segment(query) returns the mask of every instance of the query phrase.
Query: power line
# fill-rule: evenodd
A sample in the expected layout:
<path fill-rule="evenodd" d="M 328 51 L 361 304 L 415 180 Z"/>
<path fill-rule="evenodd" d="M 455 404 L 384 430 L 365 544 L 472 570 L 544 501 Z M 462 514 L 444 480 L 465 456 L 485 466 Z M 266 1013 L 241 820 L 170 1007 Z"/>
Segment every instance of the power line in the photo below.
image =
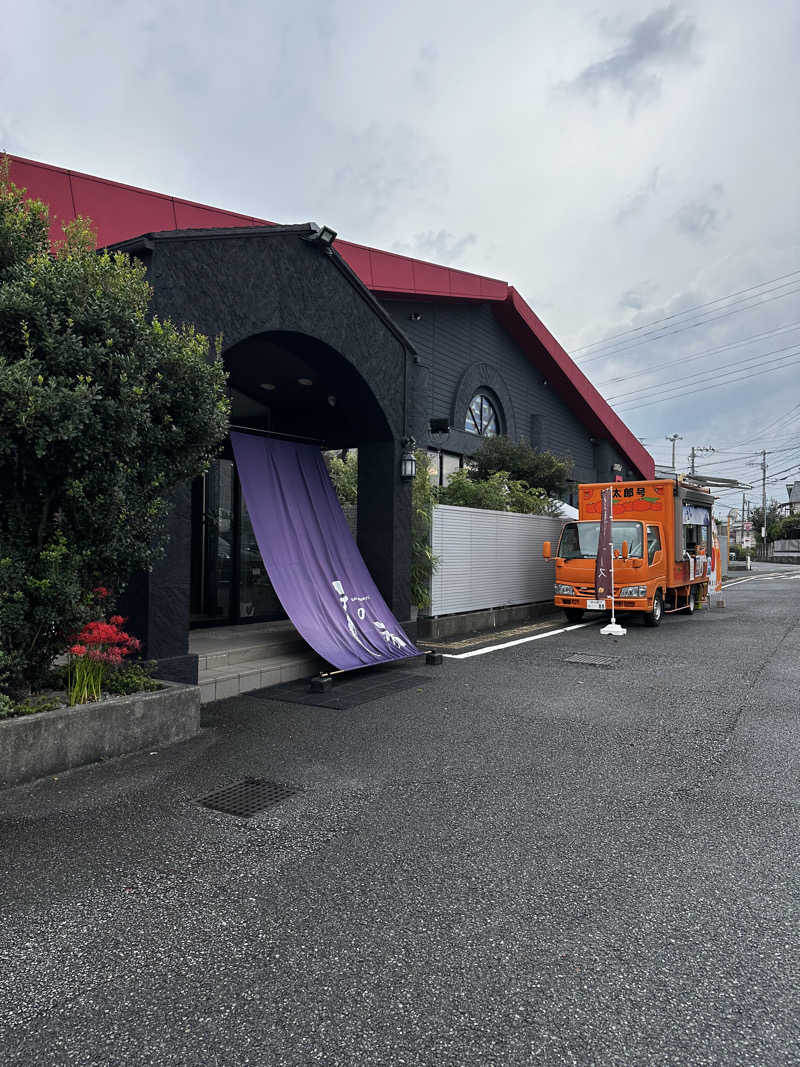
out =
<path fill-rule="evenodd" d="M 800 270 L 795 270 L 719 298 L 696 305 L 672 314 L 629 329 L 603 339 L 572 349 L 573 353 L 582 351 L 608 342 L 617 338 L 636 333 L 650 328 L 655 325 L 683 316 L 712 305 L 736 298 L 763 288 L 793 277 L 800 275 Z"/>
<path fill-rule="evenodd" d="M 653 394 L 666 388 L 671 391 L 665 399 L 672 397 L 677 397 L 683 394 L 688 395 L 692 390 L 685 390 L 685 381 L 672 387 L 663 383 L 622 394 L 608 399 L 608 403 L 617 403 L 621 402 L 623 407 L 632 401 L 627 398 L 640 397 L 646 400 L 652 398 Z M 792 346 L 795 350 L 759 364 L 756 373 L 778 370 L 783 366 L 791 366 L 793 358 L 799 354 L 800 346 Z M 745 369 L 754 369 L 751 367 L 743 367 L 737 364 L 731 364 L 732 369 L 722 372 L 722 375 L 736 374 Z M 720 380 L 709 386 L 729 384 L 728 382 Z M 707 375 L 693 375 L 689 378 L 707 377 Z M 733 381 L 744 380 L 738 378 L 728 380 Z M 752 364 L 752 360 L 742 362 Z M 780 364 L 780 366 L 770 366 L 773 364 Z"/>
<path fill-rule="evenodd" d="M 790 411 L 779 417 L 772 423 L 763 428 L 759 437 L 763 436 L 770 430 L 774 431 L 774 430 L 780 423 L 791 421 L 791 417 L 796 412 L 800 411 L 800 403 L 793 407 Z"/>
<path fill-rule="evenodd" d="M 800 292 L 800 286 L 787 292 L 772 295 L 756 303 L 741 307 L 734 307 L 723 311 L 719 314 L 680 325 L 674 329 L 656 333 L 651 336 L 649 335 L 628 345 L 592 355 L 585 359 L 576 361 L 582 367 L 597 359 L 603 358 L 607 359 L 615 355 L 628 351 L 645 343 L 659 340 L 698 326 L 703 326 L 734 314 L 739 313 L 761 307 L 775 300 Z"/>
<path fill-rule="evenodd" d="M 785 325 L 769 331 L 713 348 L 703 350 L 697 353 L 687 355 L 675 360 L 659 363 L 659 369 L 673 366 L 689 362 L 733 348 L 798 328 L 800 325 L 800 321 Z M 647 374 L 651 371 L 647 369 L 631 374 L 621 375 L 615 378 L 593 383 L 596 388 L 617 383 L 621 381 L 628 381 Z"/>
<path fill-rule="evenodd" d="M 684 392 L 680 390 L 668 396 L 653 400 L 641 405 L 631 406 L 623 406 L 622 410 L 629 412 L 638 410 L 642 407 L 646 407 L 676 399 L 682 395 L 693 395 L 697 393 L 719 388 L 736 383 L 777 370 L 782 370 L 797 364 L 800 360 L 795 360 L 780 367 L 774 367 L 766 371 L 762 369 L 729 381 L 715 383 Z"/>
<path fill-rule="evenodd" d="M 761 364 L 765 366 L 789 357 L 779 353 L 789 353 L 794 354 L 800 347 L 800 343 L 796 343 L 777 350 L 765 353 L 760 356 L 751 357 L 716 367 L 711 371 L 707 369 L 687 375 L 682 378 L 682 384 L 707 375 L 712 372 L 725 374 L 734 372 L 725 368 L 743 367 L 744 365 L 757 363 L 762 360 L 767 361 Z M 615 402 L 626 397 L 647 393 L 664 387 L 665 382 L 657 382 L 652 385 L 642 387 L 623 394 L 618 394 L 605 398 L 610 402 Z M 767 356 L 775 356 L 775 359 L 767 360 Z"/>
<path fill-rule="evenodd" d="M 800 402 L 790 409 L 777 417 L 773 422 L 768 424 L 758 432 L 753 434 L 748 437 L 747 441 L 737 442 L 737 444 L 741 444 L 750 443 L 755 440 L 760 440 L 773 430 L 780 424 L 788 420 L 790 421 L 795 412 L 800 411 Z M 787 421 L 787 427 L 783 427 L 780 432 L 782 433 L 789 426 Z"/>

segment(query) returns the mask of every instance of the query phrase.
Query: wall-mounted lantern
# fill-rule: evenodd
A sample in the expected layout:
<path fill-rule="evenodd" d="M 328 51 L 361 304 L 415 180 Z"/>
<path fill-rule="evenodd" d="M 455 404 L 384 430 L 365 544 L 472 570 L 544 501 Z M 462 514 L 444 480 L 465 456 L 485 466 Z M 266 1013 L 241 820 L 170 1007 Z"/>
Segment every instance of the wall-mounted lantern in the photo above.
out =
<path fill-rule="evenodd" d="M 416 443 L 413 437 L 403 438 L 401 443 L 402 447 L 401 466 L 400 473 L 402 479 L 406 480 L 415 478 L 416 472 L 416 460 L 414 455 L 414 451 Z"/>

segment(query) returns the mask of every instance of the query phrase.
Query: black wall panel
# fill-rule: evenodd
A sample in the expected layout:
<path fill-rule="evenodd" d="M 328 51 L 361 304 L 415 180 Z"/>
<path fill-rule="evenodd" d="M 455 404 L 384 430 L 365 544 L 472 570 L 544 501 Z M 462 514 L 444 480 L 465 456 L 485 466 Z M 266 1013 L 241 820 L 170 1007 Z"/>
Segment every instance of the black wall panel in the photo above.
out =
<path fill-rule="evenodd" d="M 413 432 L 422 447 L 438 448 L 467 455 L 476 449 L 481 439 L 464 431 L 466 408 L 464 384 L 471 387 L 480 381 L 500 397 L 508 424 L 509 436 L 574 459 L 576 481 L 614 480 L 613 464 L 620 464 L 623 477 L 634 474 L 609 442 L 597 442 L 559 396 L 546 384 L 545 375 L 527 357 L 495 319 L 489 304 L 431 303 L 385 299 L 383 305 L 414 344 L 424 375 L 417 376 L 417 383 L 426 385 L 423 393 L 412 398 Z M 431 436 L 428 431 L 429 418 L 448 416 L 452 421 L 450 434 Z M 498 378 L 505 388 L 497 387 Z"/>

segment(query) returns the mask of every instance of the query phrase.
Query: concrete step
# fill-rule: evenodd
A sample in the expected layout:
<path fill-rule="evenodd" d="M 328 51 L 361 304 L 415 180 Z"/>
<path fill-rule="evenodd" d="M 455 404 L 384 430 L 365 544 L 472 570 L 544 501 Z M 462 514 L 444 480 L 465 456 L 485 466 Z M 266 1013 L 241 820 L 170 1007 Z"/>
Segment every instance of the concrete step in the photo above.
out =
<path fill-rule="evenodd" d="M 198 679 L 202 704 L 235 696 L 258 689 L 314 675 L 327 668 L 325 662 L 305 646 L 305 652 L 293 655 L 269 656 L 217 666 L 200 671 Z"/>
<path fill-rule="evenodd" d="M 309 646 L 294 632 L 290 634 L 280 634 L 273 637 L 261 637 L 257 640 L 214 651 L 198 652 L 198 670 L 202 672 L 219 669 L 255 660 L 281 657 L 285 658 L 310 653 Z"/>

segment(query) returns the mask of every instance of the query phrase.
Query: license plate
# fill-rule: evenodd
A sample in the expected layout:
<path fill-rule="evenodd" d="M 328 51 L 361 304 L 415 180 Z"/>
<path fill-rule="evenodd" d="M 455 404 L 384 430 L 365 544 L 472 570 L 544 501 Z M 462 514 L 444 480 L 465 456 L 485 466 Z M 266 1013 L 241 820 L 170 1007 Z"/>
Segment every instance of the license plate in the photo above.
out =
<path fill-rule="evenodd" d="M 587 602 L 587 610 L 606 610 L 606 600 L 600 600 L 589 599 Z"/>

